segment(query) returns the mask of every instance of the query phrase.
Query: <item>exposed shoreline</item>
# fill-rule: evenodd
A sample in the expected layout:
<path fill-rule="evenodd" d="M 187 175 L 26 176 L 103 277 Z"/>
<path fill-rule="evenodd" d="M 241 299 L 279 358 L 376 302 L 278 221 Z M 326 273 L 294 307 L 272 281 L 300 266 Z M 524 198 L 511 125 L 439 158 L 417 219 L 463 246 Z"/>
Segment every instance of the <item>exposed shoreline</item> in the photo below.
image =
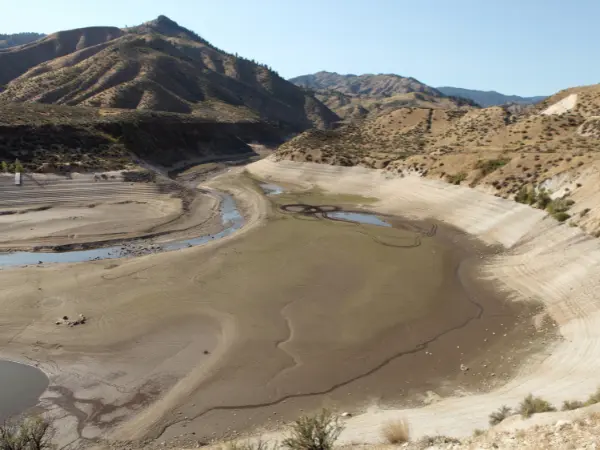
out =
<path fill-rule="evenodd" d="M 492 280 L 516 300 L 540 300 L 556 324 L 564 340 L 551 346 L 548 351 L 530 359 L 513 380 L 498 389 L 486 394 L 447 398 L 426 407 L 400 410 L 374 408 L 367 413 L 348 419 L 339 443 L 361 442 L 380 443 L 380 425 L 387 420 L 405 418 L 411 423 L 411 434 L 415 437 L 434 434 L 467 436 L 476 428 L 486 428 L 489 413 L 504 404 L 515 407 L 530 391 L 560 405 L 562 401 L 585 397 L 595 390 L 598 382 L 596 375 L 600 367 L 600 336 L 596 330 L 600 328 L 599 302 L 595 292 L 600 283 L 600 247 L 597 241 L 577 229 L 560 225 L 540 211 L 470 189 L 416 177 L 397 178 L 376 170 L 358 167 L 348 168 L 287 161 L 276 162 L 270 157 L 247 167 L 251 173 L 266 180 L 317 186 L 331 193 L 371 195 L 382 200 L 371 208 L 386 213 L 400 213 L 417 218 L 434 218 L 450 224 L 488 243 L 503 245 L 510 252 L 494 258 L 484 268 L 485 278 Z"/>

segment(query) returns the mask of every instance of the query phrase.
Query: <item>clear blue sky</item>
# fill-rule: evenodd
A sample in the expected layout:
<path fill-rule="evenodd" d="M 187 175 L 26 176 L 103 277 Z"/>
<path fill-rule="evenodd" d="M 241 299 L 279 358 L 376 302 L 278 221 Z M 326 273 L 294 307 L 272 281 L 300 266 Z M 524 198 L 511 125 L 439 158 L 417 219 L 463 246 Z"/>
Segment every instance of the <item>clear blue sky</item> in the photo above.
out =
<path fill-rule="evenodd" d="M 597 32 L 600 21 L 600 0 L 263 0 L 30 0 L 0 0 L 0 33 L 31 31 L 49 33 L 60 30 L 97 25 L 132 26 L 163 14 L 204 37 L 218 47 L 270 65 L 286 78 L 322 70 L 344 73 L 395 73 L 416 78 L 432 86 L 446 85 L 522 95 L 545 95 L 570 86 L 600 83 L 600 42 Z"/>

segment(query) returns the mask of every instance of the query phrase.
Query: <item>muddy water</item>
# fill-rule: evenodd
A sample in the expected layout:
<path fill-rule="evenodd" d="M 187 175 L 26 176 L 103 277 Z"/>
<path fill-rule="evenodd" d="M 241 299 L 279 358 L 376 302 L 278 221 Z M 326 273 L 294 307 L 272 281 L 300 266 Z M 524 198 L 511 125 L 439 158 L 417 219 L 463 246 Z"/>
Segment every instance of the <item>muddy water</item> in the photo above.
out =
<path fill-rule="evenodd" d="M 45 374 L 34 367 L 9 361 L 0 361 L 0 421 L 5 420 L 14 415 L 22 413 L 29 408 L 36 405 L 40 395 L 44 392 L 48 385 L 49 381 Z"/>

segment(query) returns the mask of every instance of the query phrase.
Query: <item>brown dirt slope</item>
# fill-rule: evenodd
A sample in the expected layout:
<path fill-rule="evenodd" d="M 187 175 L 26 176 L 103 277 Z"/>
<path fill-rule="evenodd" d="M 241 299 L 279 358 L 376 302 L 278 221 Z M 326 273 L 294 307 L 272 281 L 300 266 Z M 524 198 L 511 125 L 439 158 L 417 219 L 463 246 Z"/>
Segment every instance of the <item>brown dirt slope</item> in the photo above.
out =
<path fill-rule="evenodd" d="M 264 120 L 292 131 L 301 131 L 313 126 L 328 128 L 339 118 L 314 97 L 280 77 L 266 66 L 219 50 L 200 37 L 161 15 L 157 20 L 124 30 L 113 28 L 89 28 L 58 33 L 39 42 L 0 53 L 0 84 L 8 83 L 4 92 L 0 93 L 0 103 L 15 102 L 30 102 L 190 113 L 201 116 L 216 117 L 220 120 Z"/>
<path fill-rule="evenodd" d="M 277 154 L 277 158 L 349 166 L 358 165 L 386 170 L 398 174 L 415 174 L 443 180 L 456 184 L 469 184 L 506 198 L 515 197 L 522 201 L 544 207 L 546 200 L 539 203 L 536 196 L 526 196 L 524 191 L 539 190 L 553 191 L 552 196 L 569 196 L 569 201 L 577 197 L 576 191 L 585 187 L 584 177 L 597 171 L 596 162 L 600 160 L 600 84 L 561 91 L 535 107 L 523 108 L 500 106 L 481 109 L 467 109 L 400 108 L 375 116 L 369 116 L 361 123 L 346 126 L 337 130 L 324 132 L 313 130 L 302 134 L 281 146 Z M 595 232 L 600 229 L 600 220 L 588 224 L 586 229 Z M 585 209 L 579 212 L 582 219 L 588 213 Z M 566 180 L 577 180 L 569 185 Z"/>

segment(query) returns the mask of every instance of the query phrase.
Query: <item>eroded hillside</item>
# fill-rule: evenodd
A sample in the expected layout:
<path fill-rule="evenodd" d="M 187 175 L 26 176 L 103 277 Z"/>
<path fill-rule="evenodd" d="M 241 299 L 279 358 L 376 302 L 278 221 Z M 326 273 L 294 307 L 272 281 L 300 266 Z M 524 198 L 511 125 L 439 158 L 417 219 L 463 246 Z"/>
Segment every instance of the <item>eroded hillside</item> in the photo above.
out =
<path fill-rule="evenodd" d="M 0 103 L 23 102 L 161 111 L 186 113 L 228 121 L 251 120 L 263 120 L 291 131 L 301 131 L 314 126 L 328 129 L 339 118 L 313 96 L 282 78 L 267 66 L 219 50 L 202 38 L 161 15 L 157 20 L 124 30 L 112 27 L 87 28 L 56 33 L 37 42 L 0 52 L 0 84 L 8 84 L 0 96 Z"/>

